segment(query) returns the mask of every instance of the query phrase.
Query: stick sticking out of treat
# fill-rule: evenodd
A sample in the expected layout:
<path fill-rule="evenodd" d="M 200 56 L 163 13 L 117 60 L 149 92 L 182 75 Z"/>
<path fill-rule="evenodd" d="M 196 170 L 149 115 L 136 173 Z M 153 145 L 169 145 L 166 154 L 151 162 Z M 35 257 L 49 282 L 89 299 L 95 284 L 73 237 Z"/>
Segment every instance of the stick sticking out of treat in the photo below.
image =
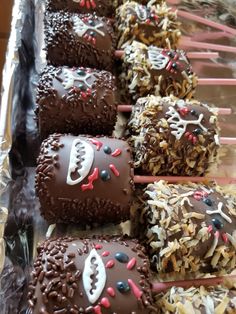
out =
<path fill-rule="evenodd" d="M 192 21 L 195 21 L 205 25 L 209 26 L 213 28 L 218 29 L 231 34 L 236 35 L 236 29 L 234 29 L 225 25 L 221 24 L 199 16 L 185 11 L 179 10 L 178 9 L 177 14 L 180 18 L 181 17 L 188 19 Z"/>
<path fill-rule="evenodd" d="M 230 78 L 199 78 L 198 81 L 198 85 L 208 85 L 213 86 L 217 85 L 226 86 L 232 86 L 236 85 L 236 79 Z"/>
<path fill-rule="evenodd" d="M 207 49 L 226 52 L 236 53 L 236 47 L 221 45 L 208 43 L 196 41 L 194 41 L 187 39 L 183 39 L 181 40 L 180 41 L 179 46 L 185 48 L 190 48 Z"/>
<path fill-rule="evenodd" d="M 194 286 L 215 286 L 221 284 L 226 280 L 231 280 L 236 279 L 236 276 L 232 275 L 233 276 L 225 276 L 217 277 L 203 278 L 188 280 L 184 280 L 165 282 L 156 282 L 152 284 L 152 291 L 155 292 L 161 292 L 170 288 L 174 286 L 178 287 L 187 288 Z"/>
<path fill-rule="evenodd" d="M 117 108 L 118 112 L 131 112 L 133 107 L 132 105 L 126 105 L 122 104 L 124 105 L 118 105 Z M 218 114 L 221 115 L 231 115 L 232 111 L 232 109 L 230 108 L 217 108 L 218 110 Z"/>
<path fill-rule="evenodd" d="M 211 39 L 219 39 L 223 37 L 232 38 L 235 36 L 233 35 L 225 32 L 219 31 L 217 32 L 201 32 L 194 34 L 196 35 L 191 36 L 191 40 L 196 41 L 205 41 Z"/>

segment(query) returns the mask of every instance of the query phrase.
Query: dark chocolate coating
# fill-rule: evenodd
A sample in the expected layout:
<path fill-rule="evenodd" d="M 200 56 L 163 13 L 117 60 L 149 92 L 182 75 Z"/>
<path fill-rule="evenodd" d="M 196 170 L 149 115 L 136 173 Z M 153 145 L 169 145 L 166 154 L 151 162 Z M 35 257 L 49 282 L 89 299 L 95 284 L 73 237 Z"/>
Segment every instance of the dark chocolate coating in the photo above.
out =
<path fill-rule="evenodd" d="M 80 223 L 81 225 L 99 223 L 97 224 L 116 223 L 129 219 L 130 213 L 130 204 L 132 199 L 133 183 L 131 171 L 131 162 L 130 149 L 128 145 L 125 141 L 111 138 L 101 137 L 92 138 L 80 136 L 64 135 L 54 134 L 43 142 L 38 160 L 38 165 L 36 171 L 36 192 L 39 198 L 41 205 L 41 213 L 48 222 L 53 223 L 61 222 L 66 223 L 71 222 Z M 95 178 L 89 189 L 87 185 L 90 180 L 90 176 Z M 91 142 L 95 141 L 100 142 L 100 148 Z M 111 149 L 111 154 L 107 153 L 107 146 Z"/>
<path fill-rule="evenodd" d="M 46 7 L 48 11 L 53 11 L 55 12 L 61 10 L 70 12 L 75 13 L 82 13 L 82 14 L 95 12 L 98 16 L 104 16 L 111 17 L 114 13 L 114 8 L 113 1 L 111 0 L 46 0 Z"/>
<path fill-rule="evenodd" d="M 57 132 L 62 133 L 71 133 L 75 135 L 84 134 L 99 135 L 97 134 L 111 135 L 116 122 L 117 112 L 115 101 L 115 91 L 114 78 L 110 72 L 94 70 L 86 68 L 73 68 L 63 67 L 55 68 L 49 65 L 42 73 L 38 84 L 36 97 L 37 107 L 36 113 L 38 121 L 39 131 L 42 138 L 46 138 L 50 134 Z"/>
<path fill-rule="evenodd" d="M 56 66 L 61 65 L 90 67 L 105 70 L 111 70 L 113 66 L 115 46 L 116 42 L 113 28 L 110 20 L 109 20 L 104 17 L 89 14 L 81 15 L 74 13 L 66 13 L 61 12 L 57 13 L 47 14 L 45 20 L 45 39 L 47 60 L 51 64 Z"/>
<path fill-rule="evenodd" d="M 85 239 L 61 238 L 46 241 L 38 247 L 38 256 L 34 263 L 34 269 L 32 273 L 32 280 L 29 286 L 29 305 L 33 313 L 37 314 L 48 313 L 69 313 L 101 313 L 106 314 L 119 313 L 126 314 L 156 313 L 156 309 L 153 305 L 151 290 L 149 263 L 144 247 L 134 240 L 104 237 L 100 238 Z M 118 291 L 119 282 L 126 284 L 131 279 L 141 296 L 137 295 L 129 283 L 127 291 Z M 116 259 L 117 252 L 128 257 L 128 262 L 121 262 Z M 132 267 L 128 267 L 131 260 L 135 263 Z M 93 294 L 94 300 L 88 299 L 92 296 L 87 293 Z M 89 275 L 88 271 L 90 271 L 91 277 Z M 87 280 L 83 279 L 87 276 Z"/>

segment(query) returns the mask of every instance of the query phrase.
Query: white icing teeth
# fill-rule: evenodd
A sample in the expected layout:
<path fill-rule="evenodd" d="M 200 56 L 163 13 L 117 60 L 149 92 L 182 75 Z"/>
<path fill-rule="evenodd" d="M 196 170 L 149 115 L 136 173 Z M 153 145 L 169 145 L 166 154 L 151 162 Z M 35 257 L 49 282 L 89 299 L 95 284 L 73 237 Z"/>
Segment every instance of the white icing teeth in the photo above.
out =
<path fill-rule="evenodd" d="M 75 139 L 72 144 L 68 169 L 66 183 L 69 185 L 75 185 L 79 183 L 84 180 L 89 173 L 93 163 L 94 159 L 94 151 L 91 145 L 88 143 L 80 139 Z M 72 176 L 75 172 L 78 177 L 77 179 L 73 179 Z M 78 166 L 79 164 L 80 168 Z"/>
<path fill-rule="evenodd" d="M 81 82 L 85 84 L 86 86 L 86 87 L 90 88 L 93 86 L 87 81 L 90 79 L 92 75 L 89 73 L 85 73 L 85 75 L 83 76 L 76 76 L 72 70 L 67 69 L 63 69 L 64 80 L 62 84 L 63 85 L 65 89 L 69 89 L 73 87 L 75 85 L 75 81 Z"/>
<path fill-rule="evenodd" d="M 103 25 L 104 24 L 100 23 L 94 26 L 92 25 L 88 25 L 83 22 L 83 20 L 76 16 L 76 17 L 73 18 L 74 26 L 74 30 L 79 37 L 83 37 L 85 35 L 88 30 L 93 31 L 94 31 L 104 37 L 105 35 L 105 33 L 99 29 L 103 27 Z"/>
<path fill-rule="evenodd" d="M 93 304 L 97 301 L 102 293 L 106 283 L 106 271 L 102 259 L 98 254 L 96 250 L 97 249 L 92 249 L 88 257 L 86 258 L 83 272 L 82 277 L 84 289 L 90 303 Z"/>
<path fill-rule="evenodd" d="M 154 46 L 150 46 L 148 50 L 148 58 L 151 64 L 151 69 L 159 70 L 164 69 L 167 65 L 169 61 L 169 57 L 168 56 L 164 56 L 161 52 L 162 52 L 162 49 L 160 49 Z"/>

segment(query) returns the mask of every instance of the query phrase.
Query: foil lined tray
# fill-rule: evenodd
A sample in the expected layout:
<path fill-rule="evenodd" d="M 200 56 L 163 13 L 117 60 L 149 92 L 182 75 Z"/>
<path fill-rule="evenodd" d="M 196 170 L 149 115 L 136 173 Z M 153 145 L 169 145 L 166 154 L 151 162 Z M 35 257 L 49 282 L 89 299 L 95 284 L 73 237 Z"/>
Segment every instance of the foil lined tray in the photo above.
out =
<path fill-rule="evenodd" d="M 48 225 L 41 217 L 39 211 L 39 204 L 34 192 L 34 182 L 35 166 L 40 144 L 34 114 L 35 103 L 34 98 L 34 92 L 39 72 L 45 61 L 42 51 L 43 39 L 43 14 L 44 6 L 42 0 L 15 0 L 12 19 L 12 26 L 3 78 L 0 118 L 0 314 L 27 313 L 27 305 L 26 298 L 30 267 L 36 252 L 36 244 L 47 237 Z M 235 122 L 236 106 L 234 100 L 236 96 L 236 90 L 234 86 L 221 86 L 209 88 L 209 86 L 198 86 L 195 97 L 218 107 L 230 107 L 233 111 L 233 115 L 220 117 L 220 125 L 222 129 L 222 136 L 236 136 Z M 236 12 L 232 1 L 205 1 L 199 0 L 195 1 L 183 0 L 179 5 L 179 7 L 197 14 L 207 16 L 216 21 L 236 28 Z M 235 54 L 222 52 L 217 60 L 199 60 L 192 61 L 193 67 L 200 77 L 215 77 L 236 78 L 236 69 Z M 53 234 L 61 235 L 68 233 L 72 235 L 135 233 L 136 228 L 131 228 L 130 221 L 116 226 L 110 225 L 93 229 L 81 230 L 79 226 L 69 226 L 58 225 Z M 236 39 L 225 35 L 215 40 L 211 40 L 211 35 L 206 39 L 207 33 L 211 30 L 203 25 L 182 19 L 182 33 L 186 36 L 200 36 L 205 33 L 205 41 L 220 44 L 236 46 Z M 236 177 L 236 146 L 226 146 L 221 149 L 221 165 L 217 165 L 217 176 Z M 115 135 L 119 136 L 125 128 L 126 117 L 119 115 Z M 215 175 L 215 171 L 211 175 Z"/>

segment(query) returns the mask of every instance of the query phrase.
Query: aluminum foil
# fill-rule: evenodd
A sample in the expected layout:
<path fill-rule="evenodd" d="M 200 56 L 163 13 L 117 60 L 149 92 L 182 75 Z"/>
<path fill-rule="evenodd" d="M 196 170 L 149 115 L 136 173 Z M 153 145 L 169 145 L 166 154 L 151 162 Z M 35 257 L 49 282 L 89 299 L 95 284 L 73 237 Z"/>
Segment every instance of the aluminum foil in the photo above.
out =
<path fill-rule="evenodd" d="M 3 76 L 0 118 L 0 274 L 0 314 L 27 313 L 27 306 L 26 297 L 29 272 L 36 250 L 37 243 L 51 234 L 59 235 L 67 233 L 74 235 L 105 234 L 135 233 L 136 228 L 131 229 L 130 221 L 117 226 L 111 225 L 101 228 L 81 230 L 79 226 L 75 225 L 71 226 L 59 225 L 55 228 L 50 226 L 40 217 L 38 200 L 35 195 L 34 186 L 35 165 L 40 143 L 34 116 L 35 103 L 34 94 L 39 72 L 45 63 L 45 58 L 43 52 L 43 19 L 44 5 L 42 0 L 15 0 L 12 19 L 12 26 Z M 236 105 L 234 100 L 236 96 L 236 90 L 234 86 L 219 86 L 215 87 L 199 86 L 197 89 L 196 98 L 213 104 L 218 107 L 230 107 L 233 111 L 232 115 L 225 117 L 220 117 L 220 124 L 222 128 L 222 136 L 236 136 L 235 118 Z M 208 17 L 235 28 L 235 8 L 230 1 L 190 1 L 184 0 L 178 5 L 182 9 Z M 231 78 L 236 77 L 236 71 L 235 54 L 221 52 L 218 60 L 196 60 L 192 62 L 194 69 L 200 77 L 223 77 Z M 236 46 L 236 41 L 233 37 L 223 33 L 216 39 L 212 39 L 210 28 L 183 19 L 182 31 L 185 36 L 201 38 L 208 42 Z M 210 175 L 236 177 L 236 146 L 224 146 L 220 151 L 221 163 Z M 116 129 L 116 135 L 122 134 L 125 128 L 126 116 L 119 115 L 118 123 Z"/>

